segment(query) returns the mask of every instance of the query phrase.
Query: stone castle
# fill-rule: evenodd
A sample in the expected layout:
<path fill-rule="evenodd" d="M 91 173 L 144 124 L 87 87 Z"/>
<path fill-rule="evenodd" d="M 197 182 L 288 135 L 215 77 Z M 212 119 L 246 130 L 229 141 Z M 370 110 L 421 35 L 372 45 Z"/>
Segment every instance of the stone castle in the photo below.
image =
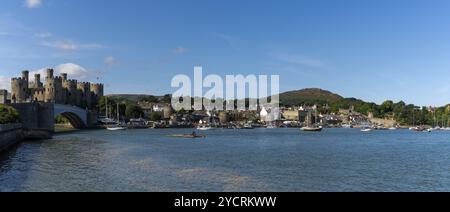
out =
<path fill-rule="evenodd" d="M 33 82 L 29 80 L 29 71 L 23 71 L 21 77 L 11 79 L 11 103 L 43 102 L 70 105 L 90 109 L 97 109 L 100 99 L 104 94 L 104 88 L 103 84 L 97 84 L 86 82 L 79 82 L 76 80 L 68 79 L 67 74 L 63 73 L 59 76 L 54 76 L 54 69 L 47 69 L 46 72 L 45 82 L 41 82 L 41 78 L 40 74 L 35 74 Z"/>

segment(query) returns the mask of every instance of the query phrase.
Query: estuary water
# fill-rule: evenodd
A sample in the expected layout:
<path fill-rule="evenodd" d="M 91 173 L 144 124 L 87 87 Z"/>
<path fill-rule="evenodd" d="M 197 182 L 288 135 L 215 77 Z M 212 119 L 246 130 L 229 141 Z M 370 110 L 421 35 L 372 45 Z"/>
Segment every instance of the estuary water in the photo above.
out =
<path fill-rule="evenodd" d="M 206 131 L 207 139 L 181 139 L 168 136 L 175 134 L 192 133 L 190 129 L 146 129 L 114 132 L 104 130 L 84 131 L 56 136 L 51 140 L 24 142 L 8 152 L 0 155 L 0 191 L 195 191 L 199 192 L 216 191 L 356 191 L 450 191 L 450 132 L 417 133 L 406 130 L 362 132 L 356 129 L 325 129 L 320 133 L 311 133 L 301 132 L 297 129 L 216 130 Z"/>

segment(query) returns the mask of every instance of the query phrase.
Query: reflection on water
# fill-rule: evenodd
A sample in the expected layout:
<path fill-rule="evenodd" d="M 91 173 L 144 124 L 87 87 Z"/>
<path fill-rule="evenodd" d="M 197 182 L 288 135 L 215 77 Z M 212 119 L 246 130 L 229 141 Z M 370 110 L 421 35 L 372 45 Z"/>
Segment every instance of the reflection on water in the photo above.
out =
<path fill-rule="evenodd" d="M 132 130 L 121 132 L 97 131 L 85 131 L 67 135 L 60 135 L 51 140 L 35 142 L 25 142 L 9 152 L 0 156 L 0 191 L 450 191 L 450 153 L 450 132 L 425 133 L 414 133 L 402 130 L 396 131 L 380 131 L 367 134 L 351 129 L 327 129 L 321 133 L 305 133 L 295 129 L 218 130 L 207 131 L 208 138 L 195 140 L 172 138 L 167 135 L 189 133 L 189 130 Z"/>

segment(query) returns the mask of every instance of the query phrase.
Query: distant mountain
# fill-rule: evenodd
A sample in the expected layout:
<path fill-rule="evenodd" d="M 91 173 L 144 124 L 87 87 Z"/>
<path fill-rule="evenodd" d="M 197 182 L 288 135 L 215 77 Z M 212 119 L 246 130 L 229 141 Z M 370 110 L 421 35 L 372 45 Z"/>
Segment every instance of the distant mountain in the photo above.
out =
<path fill-rule="evenodd" d="M 153 102 L 163 102 L 167 103 L 170 102 L 170 98 L 166 95 L 167 96 L 157 96 L 141 94 L 110 94 L 112 95 L 107 95 L 107 97 L 122 101 L 136 102 L 144 100 L 146 101 Z"/>
<path fill-rule="evenodd" d="M 346 100 L 341 96 L 332 92 L 316 88 L 309 88 L 295 91 L 291 91 L 280 94 L 280 100 L 281 104 L 286 106 L 301 105 L 311 105 L 316 104 L 320 105 L 337 103 Z M 152 102 L 154 101 L 159 102 L 167 102 L 167 96 L 156 96 L 140 94 L 116 94 L 107 96 L 115 99 L 128 101 L 133 102 L 137 102 L 141 100 L 146 100 Z"/>
<path fill-rule="evenodd" d="M 298 105 L 308 105 L 319 104 L 319 105 L 336 103 L 344 100 L 345 99 L 341 96 L 332 92 L 316 88 L 309 88 L 295 91 L 291 91 L 280 94 L 280 99 L 281 105 L 289 106 Z"/>

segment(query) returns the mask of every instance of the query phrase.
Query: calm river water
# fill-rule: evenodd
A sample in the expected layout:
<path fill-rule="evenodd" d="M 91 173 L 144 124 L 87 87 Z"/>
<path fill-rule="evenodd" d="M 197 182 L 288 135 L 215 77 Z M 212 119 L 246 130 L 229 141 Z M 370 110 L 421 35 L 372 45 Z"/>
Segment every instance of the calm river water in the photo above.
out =
<path fill-rule="evenodd" d="M 209 137 L 202 139 L 178 139 L 167 136 L 174 134 L 190 133 L 190 130 L 171 129 L 167 130 L 130 130 L 122 132 L 110 132 L 105 130 L 76 132 L 72 134 L 58 135 L 52 140 L 25 142 L 8 152 L 0 155 L 0 191 L 194 191 L 202 192 L 209 191 L 450 191 L 450 132 L 416 133 L 405 130 L 363 133 L 355 129 L 326 129 L 320 133 L 307 133 L 294 129 L 217 130 L 205 132 Z"/>

